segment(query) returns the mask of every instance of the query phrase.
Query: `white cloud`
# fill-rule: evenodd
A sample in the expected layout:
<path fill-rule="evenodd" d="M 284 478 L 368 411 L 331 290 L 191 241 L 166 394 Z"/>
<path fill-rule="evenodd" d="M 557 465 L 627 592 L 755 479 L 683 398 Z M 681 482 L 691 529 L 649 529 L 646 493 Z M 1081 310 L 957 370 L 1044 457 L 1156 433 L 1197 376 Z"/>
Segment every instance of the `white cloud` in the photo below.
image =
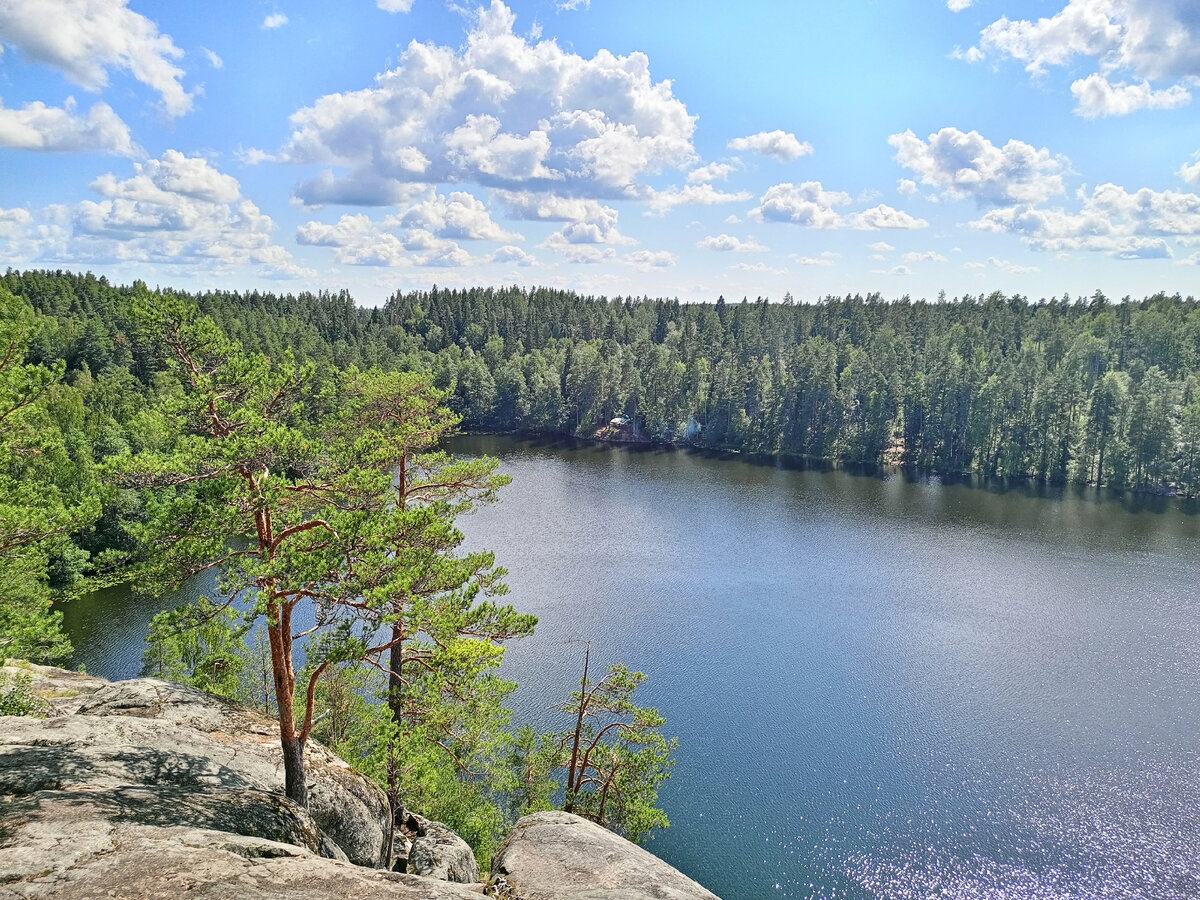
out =
<path fill-rule="evenodd" d="M 741 167 L 737 159 L 725 163 L 715 162 L 692 170 L 687 176 L 687 183 L 692 184 L 698 184 L 720 180 L 726 180 L 730 174 Z"/>
<path fill-rule="evenodd" d="M 581 8 L 588 8 L 590 5 L 590 0 L 560 0 L 557 5 L 558 10 L 563 11 L 574 10 Z"/>
<path fill-rule="evenodd" d="M 108 105 L 102 102 L 96 102 L 85 115 L 75 115 L 75 102 L 69 97 L 63 108 L 50 107 L 40 102 L 32 102 L 20 109 L 6 109 L 0 100 L 0 146 L 45 151 L 95 151 L 127 156 L 138 156 L 142 151 L 133 143 L 128 127 Z"/>
<path fill-rule="evenodd" d="M 926 251 L 924 252 L 909 252 L 904 255 L 905 261 L 913 263 L 928 262 L 932 262 L 943 263 L 949 260 L 940 253 L 935 251 Z"/>
<path fill-rule="evenodd" d="M 685 205 L 713 205 L 734 202 L 742 202 L 750 199 L 752 195 L 748 191 L 729 192 L 721 191 L 707 184 L 690 184 L 681 188 L 673 187 L 660 191 L 650 189 L 648 193 L 649 203 L 648 215 L 663 215 L 678 206 Z"/>
<path fill-rule="evenodd" d="M 288 23 L 288 18 L 285 14 L 279 13 L 274 13 L 266 16 L 263 21 L 262 26 L 263 29 L 277 29 Z"/>
<path fill-rule="evenodd" d="M 738 263 L 729 267 L 730 269 L 745 272 L 774 275 L 783 275 L 787 274 L 787 269 L 783 268 L 772 267 L 764 263 L 759 262 L 755 263 Z"/>
<path fill-rule="evenodd" d="M 111 173 L 98 177 L 90 186 L 104 199 L 82 202 L 69 212 L 73 240 L 59 252 L 72 261 L 115 260 L 200 265 L 207 269 L 253 265 L 266 274 L 278 276 L 309 276 L 316 274 L 295 264 L 287 250 L 271 241 L 274 223 L 243 195 L 236 179 L 213 168 L 206 160 L 168 149 L 161 158 L 134 164 L 135 175 L 122 179 Z"/>
<path fill-rule="evenodd" d="M 1200 237 L 1200 195 L 1144 188 L 1132 193 L 1110 182 L 1096 187 L 1090 196 L 1084 195 L 1080 210 L 1074 213 L 1061 208 L 1017 207 L 993 210 L 971 224 L 975 229 L 1016 234 L 1033 249 L 1051 251 L 1087 250 L 1105 252 L 1117 258 L 1162 258 L 1172 255 L 1166 238 L 1193 239 Z"/>
<path fill-rule="evenodd" d="M 778 130 L 768 132 L 762 132 L 729 141 L 728 147 L 736 151 L 752 151 L 784 161 L 791 161 L 814 152 L 810 143 L 799 141 L 794 134 Z"/>
<path fill-rule="evenodd" d="M 731 214 L 724 219 L 725 224 L 741 224 L 742 220 L 740 217 L 735 214 Z"/>
<path fill-rule="evenodd" d="M 1200 183 L 1200 154 L 1198 154 L 1191 163 L 1186 163 L 1181 166 L 1177 173 L 1186 183 L 1193 184 Z"/>
<path fill-rule="evenodd" d="M 968 8 L 972 5 L 973 0 L 947 0 L 947 8 L 955 12 L 959 12 Z"/>
<path fill-rule="evenodd" d="M 922 142 L 911 130 L 890 136 L 889 143 L 897 149 L 896 161 L 917 175 L 921 183 L 935 188 L 951 199 L 973 197 L 979 205 L 1007 205 L 1017 203 L 1037 203 L 1064 191 L 1063 174 L 1068 164 L 1064 158 L 1052 155 L 1047 148 L 1038 149 L 1021 141 L 1011 140 L 1000 148 L 975 131 L 965 132 L 953 127 L 945 127 Z"/>
<path fill-rule="evenodd" d="M 377 4 L 378 8 L 387 12 L 392 13 L 402 12 L 406 13 L 410 12 L 415 0 L 377 0 Z"/>
<path fill-rule="evenodd" d="M 1071 88 L 1078 97 L 1082 89 L 1097 92 L 1090 103 L 1080 102 L 1079 114 L 1096 116 L 1094 103 L 1102 103 L 1103 86 L 1092 79 L 1101 76 L 1106 83 L 1114 74 L 1123 80 L 1116 87 L 1121 98 L 1112 102 L 1106 115 L 1122 114 L 1146 107 L 1148 99 L 1167 109 L 1182 104 L 1181 83 L 1200 79 L 1200 17 L 1192 0 L 1071 0 L 1053 16 L 1032 20 L 1013 20 L 1003 17 L 982 30 L 979 46 L 971 49 L 980 57 L 993 53 L 1020 61 L 1032 75 L 1041 75 L 1051 67 L 1068 66 L 1078 57 L 1091 58 L 1098 74 L 1076 81 Z M 1165 90 L 1153 91 L 1147 81 L 1177 82 Z M 1142 85 L 1123 83 L 1130 75 Z"/>
<path fill-rule="evenodd" d="M 1010 261 L 992 256 L 987 259 L 986 263 L 972 262 L 964 264 L 966 268 L 979 269 L 994 268 L 1012 274 L 1032 274 L 1040 271 L 1039 267 L 1016 264 Z"/>
<path fill-rule="evenodd" d="M 767 252 L 768 248 L 752 238 L 743 241 L 735 236 L 722 233 L 716 236 L 708 236 L 698 242 L 696 246 L 702 249 L 724 252 Z"/>
<path fill-rule="evenodd" d="M 871 274 L 882 275 L 900 276 L 900 277 L 913 275 L 912 269 L 905 265 L 898 265 L 888 269 L 879 269 L 871 270 Z"/>
<path fill-rule="evenodd" d="M 338 262 L 351 265 L 396 267 L 400 266 L 459 267 L 468 265 L 474 260 L 455 241 L 443 239 L 425 229 L 411 228 L 401 235 L 396 232 L 402 226 L 397 217 L 388 217 L 378 224 L 364 214 L 342 215 L 333 225 L 312 221 L 302 224 L 297 230 L 297 243 L 332 248 Z"/>
<path fill-rule="evenodd" d="M 884 228 L 925 228 L 928 222 L 883 204 L 869 209 L 844 215 L 833 208 L 851 202 L 851 196 L 843 192 L 826 190 L 820 182 L 810 181 L 801 184 L 781 183 L 768 188 L 760 200 L 760 205 L 751 211 L 751 216 L 760 221 L 783 222 L 824 229 L 849 228 L 868 230 Z"/>
<path fill-rule="evenodd" d="M 678 261 L 676 255 L 668 251 L 659 251 L 639 250 L 628 254 L 623 258 L 627 263 L 642 271 L 648 271 L 658 268 L 673 267 Z"/>
<path fill-rule="evenodd" d="M 506 245 L 496 250 L 490 258 L 490 262 L 512 264 L 523 267 L 529 267 L 537 264 L 536 258 L 519 247 L 512 245 Z"/>
<path fill-rule="evenodd" d="M 759 206 L 750 213 L 753 217 L 762 221 L 786 222 L 820 228 L 836 228 L 844 224 L 841 215 L 834 210 L 833 206 L 849 203 L 851 199 L 848 194 L 836 191 L 826 191 L 818 180 L 800 184 L 782 183 L 771 186 L 762 196 Z"/>
<path fill-rule="evenodd" d="M 1128 114 L 1141 109 L 1175 109 L 1190 102 L 1191 93 L 1182 86 L 1177 84 L 1163 90 L 1154 90 L 1146 80 L 1139 84 L 1111 83 L 1102 75 L 1094 73 L 1085 78 L 1073 81 L 1070 90 L 1077 100 L 1076 113 L 1084 118 L 1094 118 Z"/>
<path fill-rule="evenodd" d="M 868 247 L 878 253 L 893 252 L 896 248 L 888 243 L 883 241 L 877 241 L 868 245 Z"/>
<path fill-rule="evenodd" d="M 468 192 L 456 191 L 446 195 L 433 193 L 399 217 L 399 223 L 405 227 L 423 228 L 442 238 L 501 241 L 522 240 L 522 236 L 505 230 L 492 220 L 489 210 L 478 198 Z"/>
<path fill-rule="evenodd" d="M 915 181 L 908 179 L 899 179 L 897 189 L 902 196 L 915 196 L 918 192 L 918 187 Z"/>
<path fill-rule="evenodd" d="M 915 229 L 928 227 L 927 221 L 901 210 L 897 210 L 885 204 L 880 205 L 851 215 L 847 221 L 850 227 L 864 230 L 889 229 Z"/>
<path fill-rule="evenodd" d="M 200 50 L 212 68 L 217 69 L 222 69 L 224 65 L 223 59 L 215 52 L 202 46 Z"/>
<path fill-rule="evenodd" d="M 602 49 L 591 60 L 563 50 L 552 39 L 532 42 L 514 33 L 515 15 L 499 0 L 479 12 L 462 50 L 414 41 L 407 46 L 396 68 L 378 75 L 370 88 L 324 96 L 291 116 L 292 132 L 280 155 L 285 162 L 325 164 L 334 168 L 297 185 L 296 194 L 304 203 L 392 204 L 407 184 L 473 183 L 501 189 L 548 191 L 565 196 L 593 198 L 636 197 L 646 193 L 639 180 L 646 174 L 689 164 L 695 158 L 692 142 L 695 119 L 672 93 L 670 83 L 651 80 L 648 57 L 639 52 L 620 57 Z"/>
<path fill-rule="evenodd" d="M 0 44 L 19 49 L 27 58 L 58 68 L 70 81 L 96 93 L 108 84 L 108 69 L 124 70 L 159 94 L 165 111 L 172 116 L 182 115 L 192 108 L 193 96 L 182 88 L 183 71 L 173 61 L 184 55 L 168 35 L 161 34 L 153 21 L 127 8 L 127 0 L 4 0 L 0 5 Z"/>
<path fill-rule="evenodd" d="M 789 254 L 789 258 L 802 266 L 818 266 L 825 267 L 834 265 L 838 255 L 829 251 L 825 251 L 817 257 L 813 257 L 799 254 Z"/>

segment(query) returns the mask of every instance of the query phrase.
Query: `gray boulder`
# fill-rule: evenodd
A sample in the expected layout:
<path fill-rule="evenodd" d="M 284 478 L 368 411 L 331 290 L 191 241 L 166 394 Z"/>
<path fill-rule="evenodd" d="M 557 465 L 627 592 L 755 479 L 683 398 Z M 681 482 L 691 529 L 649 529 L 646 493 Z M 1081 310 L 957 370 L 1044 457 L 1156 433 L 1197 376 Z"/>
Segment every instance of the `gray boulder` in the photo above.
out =
<path fill-rule="evenodd" d="M 25 792 L 34 784 L 49 790 L 89 787 L 146 786 L 204 787 L 284 793 L 284 773 L 276 723 L 250 709 L 188 687 L 152 678 L 106 684 L 83 698 L 74 714 L 41 720 L 14 718 L 7 720 L 0 741 L 0 794 Z M 360 866 L 382 866 L 388 816 L 386 800 L 376 786 L 319 743 L 309 742 L 305 756 L 310 792 L 308 816 L 347 859 Z"/>
<path fill-rule="evenodd" d="M 405 817 L 406 824 L 416 832 L 407 855 L 407 872 L 413 874 L 456 883 L 474 883 L 480 881 L 480 874 L 473 851 L 463 839 L 442 823 L 434 822 L 408 812 Z"/>
<path fill-rule="evenodd" d="M 523 900 L 718 900 L 714 894 L 642 848 L 588 820 L 563 812 L 543 812 L 523 817 L 493 858 L 492 868 L 494 880 L 504 879 L 508 888 Z"/>

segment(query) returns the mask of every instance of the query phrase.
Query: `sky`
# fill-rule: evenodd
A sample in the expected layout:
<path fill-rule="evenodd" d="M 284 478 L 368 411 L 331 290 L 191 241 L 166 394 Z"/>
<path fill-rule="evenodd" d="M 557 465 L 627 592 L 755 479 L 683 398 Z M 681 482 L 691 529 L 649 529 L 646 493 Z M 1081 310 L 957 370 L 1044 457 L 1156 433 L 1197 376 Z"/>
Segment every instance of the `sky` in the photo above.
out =
<path fill-rule="evenodd" d="M 798 300 L 853 293 L 930 299 L 1001 292 L 1037 298 L 1200 292 L 1200 0 L 743 0 L 738 4 L 685 0 L 216 0 L 0 0 L 0 266 L 83 271 L 189 290 L 349 290 L 361 305 L 378 305 L 395 291 L 479 285 L 545 285 L 610 296 Z"/>

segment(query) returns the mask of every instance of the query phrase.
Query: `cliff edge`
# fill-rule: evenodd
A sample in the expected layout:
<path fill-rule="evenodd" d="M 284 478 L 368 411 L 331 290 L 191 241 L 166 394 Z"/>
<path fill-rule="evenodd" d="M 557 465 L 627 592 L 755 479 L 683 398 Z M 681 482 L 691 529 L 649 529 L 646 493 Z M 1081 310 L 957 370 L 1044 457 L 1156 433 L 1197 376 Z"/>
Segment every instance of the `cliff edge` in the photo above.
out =
<path fill-rule="evenodd" d="M 46 718 L 0 718 L 0 898 L 141 898 L 186 896 L 201 898 L 392 898 L 454 900 L 490 895 L 526 900 L 546 898 L 717 900 L 712 894 L 651 854 L 587 821 L 559 812 L 522 818 L 496 859 L 492 883 L 463 883 L 389 871 L 387 803 L 377 787 L 320 744 L 311 742 L 306 752 L 310 787 L 310 809 L 297 807 L 283 795 L 283 770 L 276 724 L 255 711 L 188 687 L 149 678 L 112 683 L 58 669 L 23 664 L 3 670 L 32 676 L 34 690 L 47 700 Z"/>

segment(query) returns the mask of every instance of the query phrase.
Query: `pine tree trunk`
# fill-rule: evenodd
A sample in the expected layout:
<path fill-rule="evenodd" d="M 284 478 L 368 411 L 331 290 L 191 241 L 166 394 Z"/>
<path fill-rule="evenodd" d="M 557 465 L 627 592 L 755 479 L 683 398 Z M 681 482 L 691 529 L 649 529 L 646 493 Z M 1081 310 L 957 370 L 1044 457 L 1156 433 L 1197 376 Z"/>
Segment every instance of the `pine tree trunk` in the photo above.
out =
<path fill-rule="evenodd" d="M 301 807 L 307 809 L 308 795 L 306 776 L 303 760 L 304 742 L 295 736 L 289 737 L 281 736 L 285 775 L 285 789 L 287 797 Z"/>

